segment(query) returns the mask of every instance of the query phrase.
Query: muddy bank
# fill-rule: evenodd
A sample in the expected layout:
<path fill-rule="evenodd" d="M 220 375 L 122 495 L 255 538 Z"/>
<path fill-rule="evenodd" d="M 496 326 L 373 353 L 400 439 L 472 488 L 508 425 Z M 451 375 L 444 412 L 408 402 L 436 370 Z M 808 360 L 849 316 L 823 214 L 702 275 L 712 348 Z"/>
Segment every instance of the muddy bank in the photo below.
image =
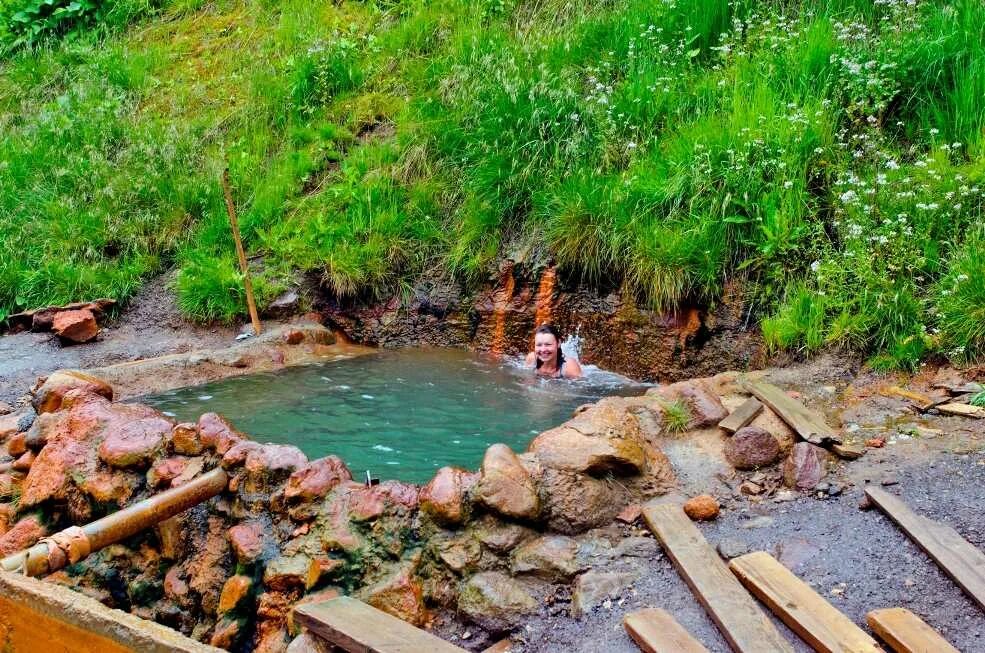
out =
<path fill-rule="evenodd" d="M 388 347 L 423 345 L 471 347 L 484 352 L 512 355 L 529 352 L 534 325 L 550 322 L 559 326 L 563 333 L 579 338 L 582 361 L 644 381 L 670 381 L 712 375 L 726 369 L 744 370 L 764 366 L 766 361 L 757 325 L 745 303 L 741 285 L 733 282 L 716 305 L 692 304 L 661 313 L 640 305 L 633 294 L 620 287 L 599 290 L 566 278 L 563 272 L 551 267 L 535 267 L 507 260 L 501 264 L 499 273 L 476 290 L 468 290 L 456 282 L 443 279 L 422 279 L 410 293 L 375 302 L 336 298 L 319 290 L 314 283 L 307 289 L 323 321 L 358 343 Z"/>

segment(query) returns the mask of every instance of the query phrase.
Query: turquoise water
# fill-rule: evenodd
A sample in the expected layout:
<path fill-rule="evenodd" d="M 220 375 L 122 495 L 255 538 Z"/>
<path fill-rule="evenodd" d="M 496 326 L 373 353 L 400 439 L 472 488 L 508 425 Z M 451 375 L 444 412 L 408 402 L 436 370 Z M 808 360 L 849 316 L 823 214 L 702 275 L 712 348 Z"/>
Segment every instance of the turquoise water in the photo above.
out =
<path fill-rule="evenodd" d="M 217 411 L 257 441 L 298 445 L 311 459 L 331 454 L 341 456 L 357 478 L 364 478 L 368 469 L 376 478 L 426 482 L 438 467 L 450 464 L 477 470 L 486 447 L 500 441 L 521 452 L 535 435 L 568 419 L 577 406 L 611 394 L 638 395 L 647 389 L 624 378 L 588 367 L 585 379 L 574 381 L 540 380 L 514 362 L 484 358 L 461 350 L 439 349 L 389 351 L 264 374 L 233 378 L 138 399 L 182 421 L 194 421 L 202 412 Z"/>

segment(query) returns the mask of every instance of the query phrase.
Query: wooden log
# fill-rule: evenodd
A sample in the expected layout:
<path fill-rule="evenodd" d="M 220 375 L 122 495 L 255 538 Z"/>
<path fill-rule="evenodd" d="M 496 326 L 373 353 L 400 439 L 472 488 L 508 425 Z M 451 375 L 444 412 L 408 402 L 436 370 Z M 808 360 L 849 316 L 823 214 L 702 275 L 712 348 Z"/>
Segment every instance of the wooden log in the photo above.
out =
<path fill-rule="evenodd" d="M 878 653 L 882 651 L 877 642 L 790 571 L 766 552 L 758 551 L 733 559 L 729 566 L 743 584 L 792 630 L 808 643 L 818 653 Z"/>
<path fill-rule="evenodd" d="M 870 500 L 893 521 L 922 549 L 982 608 L 985 609 L 985 554 L 965 540 L 951 527 L 916 514 L 900 499 L 877 487 L 867 486 L 864 491 Z"/>
<path fill-rule="evenodd" d="M 888 608 L 870 611 L 867 615 L 867 621 L 871 629 L 897 653 L 961 653 L 915 614 L 903 608 Z"/>
<path fill-rule="evenodd" d="M 414 653 L 426 651 L 430 653 L 463 653 L 464 650 L 423 630 L 417 628 L 391 615 L 350 597 L 342 596 L 330 600 L 297 606 L 294 610 L 294 619 L 303 626 L 334 645 L 350 653 Z"/>
<path fill-rule="evenodd" d="M 763 409 L 763 404 L 754 397 L 750 397 L 717 425 L 730 434 L 750 423 Z"/>
<path fill-rule="evenodd" d="M 222 468 L 217 468 L 179 487 L 160 493 L 82 527 L 72 527 L 43 540 L 30 548 L 13 554 L 0 561 L 0 569 L 7 571 L 19 571 L 30 576 L 37 576 L 55 571 L 109 545 L 123 540 L 206 500 L 222 492 L 228 484 L 228 476 Z"/>
<path fill-rule="evenodd" d="M 796 433 L 805 440 L 819 446 L 831 443 L 840 444 L 843 439 L 825 422 L 824 417 L 790 397 L 779 388 L 771 384 L 760 381 L 747 383 L 748 390 L 753 394 L 780 417 Z"/>
<path fill-rule="evenodd" d="M 679 505 L 658 504 L 652 502 L 643 507 L 644 519 L 682 576 L 733 649 L 740 653 L 764 653 L 777 652 L 792 653 L 793 649 L 728 569 Z"/>
<path fill-rule="evenodd" d="M 259 336 L 261 332 L 261 327 L 254 298 L 250 272 L 242 243 L 229 180 L 229 172 L 227 167 L 223 172 L 221 179 L 227 211 L 243 278 L 249 313 L 254 331 L 254 336 Z"/>
<path fill-rule="evenodd" d="M 667 611 L 657 608 L 646 608 L 627 614 L 623 620 L 624 628 L 644 653 L 708 653 L 707 649 L 689 633 Z"/>

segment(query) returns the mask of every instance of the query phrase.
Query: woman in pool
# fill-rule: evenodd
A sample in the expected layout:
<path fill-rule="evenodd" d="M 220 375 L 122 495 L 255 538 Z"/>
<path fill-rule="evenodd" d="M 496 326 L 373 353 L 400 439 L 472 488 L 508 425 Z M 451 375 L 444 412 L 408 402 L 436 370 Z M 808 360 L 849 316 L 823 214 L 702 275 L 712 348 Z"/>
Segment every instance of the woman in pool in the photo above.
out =
<path fill-rule="evenodd" d="M 577 379 L 583 375 L 578 360 L 565 358 L 560 346 L 561 340 L 560 334 L 553 326 L 545 324 L 537 328 L 535 332 L 534 351 L 529 353 L 526 358 L 526 366 L 533 366 L 537 375 L 549 378 Z"/>

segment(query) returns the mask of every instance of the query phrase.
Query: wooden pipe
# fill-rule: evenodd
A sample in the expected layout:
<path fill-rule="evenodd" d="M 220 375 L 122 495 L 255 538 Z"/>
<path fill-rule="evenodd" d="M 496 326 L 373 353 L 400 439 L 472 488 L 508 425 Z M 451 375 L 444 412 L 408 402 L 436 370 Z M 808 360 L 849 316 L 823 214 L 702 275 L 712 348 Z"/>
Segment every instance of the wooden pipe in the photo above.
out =
<path fill-rule="evenodd" d="M 163 492 L 81 527 L 71 527 L 42 540 L 34 546 L 0 560 L 0 568 L 4 571 L 17 571 L 32 577 L 47 574 L 79 561 L 91 553 L 131 536 L 217 495 L 227 487 L 228 477 L 224 470 L 217 468 L 179 487 Z"/>

